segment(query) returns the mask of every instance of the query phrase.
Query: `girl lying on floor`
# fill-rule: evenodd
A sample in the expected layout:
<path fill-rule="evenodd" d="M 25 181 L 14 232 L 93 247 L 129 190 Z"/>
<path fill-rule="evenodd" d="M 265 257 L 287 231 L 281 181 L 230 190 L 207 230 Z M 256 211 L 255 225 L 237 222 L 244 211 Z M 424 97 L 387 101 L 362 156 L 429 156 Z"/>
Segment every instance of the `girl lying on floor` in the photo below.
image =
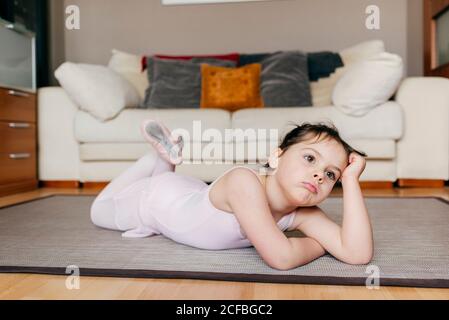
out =
<path fill-rule="evenodd" d="M 197 178 L 175 173 L 175 166 L 182 163 L 183 137 L 173 135 L 160 121 L 146 119 L 141 126 L 142 134 L 158 152 L 157 157 L 150 153 L 145 155 L 108 184 L 95 199 L 91 207 L 91 220 L 97 226 L 109 229 L 124 231 L 123 237 L 145 237 L 161 234 L 177 242 L 198 248 L 213 250 L 239 248 L 254 246 L 261 257 L 270 267 L 281 270 L 288 270 L 308 263 L 328 252 L 336 258 L 348 264 L 367 264 L 373 258 L 373 241 L 371 224 L 359 184 L 359 178 L 365 167 L 364 153 L 355 150 L 342 140 L 336 128 L 323 124 L 308 124 L 298 125 L 286 135 L 281 144 L 270 156 L 266 167 L 268 174 L 242 166 L 236 166 L 226 171 L 210 185 Z M 338 179 L 342 184 L 344 209 L 342 226 L 337 225 L 317 206 L 328 197 Z M 306 237 L 287 237 L 283 231 L 300 230 Z"/>

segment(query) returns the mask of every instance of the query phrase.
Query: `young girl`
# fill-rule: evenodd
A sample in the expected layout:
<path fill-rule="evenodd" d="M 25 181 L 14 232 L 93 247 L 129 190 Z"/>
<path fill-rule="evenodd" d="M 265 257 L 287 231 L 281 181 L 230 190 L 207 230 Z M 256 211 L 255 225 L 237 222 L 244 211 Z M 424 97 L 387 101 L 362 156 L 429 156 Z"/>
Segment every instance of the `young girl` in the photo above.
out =
<path fill-rule="evenodd" d="M 214 250 L 254 246 L 261 257 L 271 268 L 286 270 L 306 264 L 328 252 L 336 258 L 350 264 L 366 264 L 372 259 L 373 251 L 372 229 L 358 180 L 365 167 L 365 154 L 355 150 L 342 140 L 335 128 L 322 124 L 305 124 L 297 126 L 287 134 L 278 148 L 272 152 L 266 165 L 268 175 L 243 166 L 236 166 L 226 171 L 210 185 L 197 178 L 175 173 L 175 165 L 182 163 L 181 155 L 183 144 L 182 137 L 174 137 L 161 122 L 149 119 L 141 124 L 142 134 L 158 152 L 158 157 L 147 153 L 123 173 L 111 181 L 97 197 L 91 206 L 91 220 L 95 225 L 105 228 L 124 231 L 123 237 L 144 237 L 161 234 L 177 242 L 199 248 Z M 342 181 L 344 212 L 341 227 L 328 218 L 318 205 L 328 197 L 337 180 Z M 285 237 L 284 230 L 300 230 L 306 237 Z"/>

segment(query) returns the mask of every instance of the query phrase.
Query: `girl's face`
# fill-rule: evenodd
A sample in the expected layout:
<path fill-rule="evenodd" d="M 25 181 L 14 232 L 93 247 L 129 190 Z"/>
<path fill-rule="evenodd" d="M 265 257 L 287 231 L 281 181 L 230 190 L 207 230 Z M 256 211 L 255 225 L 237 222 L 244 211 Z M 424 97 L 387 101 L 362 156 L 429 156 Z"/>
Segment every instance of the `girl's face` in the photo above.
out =
<path fill-rule="evenodd" d="M 327 198 L 335 184 L 341 176 L 341 174 L 348 164 L 348 156 L 342 145 L 333 139 L 329 138 L 325 138 L 318 142 L 314 139 L 298 143 L 292 145 L 284 152 L 280 151 L 282 155 L 278 159 L 278 166 L 274 176 L 283 193 L 291 204 L 297 206 L 314 206 L 323 201 Z"/>

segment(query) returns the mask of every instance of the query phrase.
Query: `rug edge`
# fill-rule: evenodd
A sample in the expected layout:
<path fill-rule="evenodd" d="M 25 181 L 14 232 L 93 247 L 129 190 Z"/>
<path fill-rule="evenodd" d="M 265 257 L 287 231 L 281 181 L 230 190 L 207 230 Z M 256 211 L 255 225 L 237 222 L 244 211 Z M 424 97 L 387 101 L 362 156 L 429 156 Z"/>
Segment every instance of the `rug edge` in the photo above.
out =
<path fill-rule="evenodd" d="M 121 278 L 142 278 L 165 279 L 183 279 L 244 282 L 276 283 L 291 284 L 309 284 L 338 286 L 342 285 L 347 286 L 366 286 L 366 277 L 346 277 L 287 275 L 282 275 L 227 273 L 205 272 L 174 271 L 154 270 L 124 269 L 113 269 L 81 268 L 80 276 L 110 277 Z M 378 286 L 393 286 L 423 288 L 449 288 L 449 279 L 419 279 L 397 278 L 381 278 Z M 70 276 L 64 267 L 41 267 L 19 266 L 0 266 L 0 273 L 23 273 L 36 274 L 59 275 Z"/>

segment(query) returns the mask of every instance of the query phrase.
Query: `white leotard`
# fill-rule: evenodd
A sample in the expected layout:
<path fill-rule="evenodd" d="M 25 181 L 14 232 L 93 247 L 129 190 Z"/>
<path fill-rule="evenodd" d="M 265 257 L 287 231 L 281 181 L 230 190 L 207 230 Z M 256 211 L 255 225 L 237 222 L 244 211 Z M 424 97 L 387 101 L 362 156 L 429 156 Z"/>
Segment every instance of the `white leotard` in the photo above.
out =
<path fill-rule="evenodd" d="M 137 227 L 128 230 L 121 235 L 125 237 L 144 237 L 161 234 L 177 242 L 204 249 L 215 250 L 248 247 L 253 245 L 240 231 L 240 225 L 234 214 L 220 210 L 211 203 L 209 195 L 212 186 L 223 176 L 228 172 L 238 167 L 246 168 L 257 175 L 256 171 L 250 168 L 242 166 L 236 166 L 226 171 L 210 185 L 199 179 L 174 172 L 165 172 L 158 175 L 144 178 L 132 184 L 113 197 L 117 209 L 116 222 L 117 226 L 136 225 Z M 291 226 L 294 216 L 294 211 L 280 218 L 277 224 L 282 232 Z"/>

